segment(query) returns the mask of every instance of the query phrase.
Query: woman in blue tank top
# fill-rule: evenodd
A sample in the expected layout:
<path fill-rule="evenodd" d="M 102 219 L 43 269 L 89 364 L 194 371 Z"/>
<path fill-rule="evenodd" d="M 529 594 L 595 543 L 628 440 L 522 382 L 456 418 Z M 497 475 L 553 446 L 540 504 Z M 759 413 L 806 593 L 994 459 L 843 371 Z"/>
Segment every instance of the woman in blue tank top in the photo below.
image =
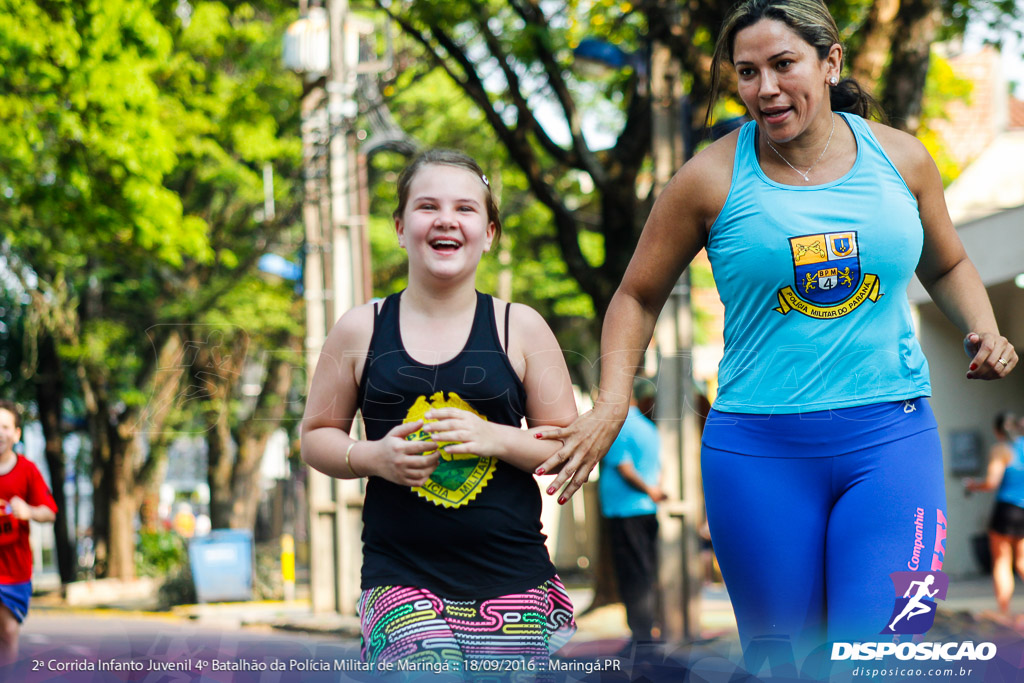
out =
<path fill-rule="evenodd" d="M 475 276 L 480 260 L 500 235 L 500 221 L 490 184 L 474 160 L 453 150 L 429 150 L 412 161 L 399 177 L 395 224 L 399 244 L 408 253 L 408 287 L 402 292 L 346 312 L 330 332 L 317 363 L 302 424 L 302 457 L 308 465 L 341 480 L 368 477 L 363 508 L 362 590 L 357 609 L 361 620 L 363 660 L 375 671 L 446 672 L 455 678 L 501 669 L 547 680 L 549 657 L 574 631 L 572 605 L 548 555 L 540 519 L 542 498 L 532 472 L 558 445 L 532 437 L 539 427 L 567 425 L 576 415 L 575 401 L 561 349 L 543 318 L 528 306 L 507 304 L 475 290 Z M 361 413 L 366 438 L 357 440 L 349 436 L 357 410 Z"/>
<path fill-rule="evenodd" d="M 1008 617 L 1014 588 L 1014 574 L 1015 570 L 1024 578 L 1024 437 L 1019 433 L 1015 415 L 1007 411 L 996 416 L 993 429 L 997 441 L 990 450 L 986 478 L 981 481 L 969 479 L 964 482 L 966 491 L 997 491 L 988 531 L 992 561 L 993 586 L 998 607 L 1001 614 Z"/>
<path fill-rule="evenodd" d="M 968 379 L 1000 379 L 1018 363 L 1017 353 L 999 331 L 981 279 L 966 255 L 947 212 L 939 173 L 924 146 L 910 135 L 867 119 L 873 103 L 854 81 L 842 78 L 843 51 L 835 22 L 821 0 L 745 0 L 731 9 L 717 43 L 713 79 L 723 61 L 731 64 L 751 121 L 701 152 L 681 168 L 654 205 L 625 276 L 608 309 L 602 335 L 600 391 L 593 410 L 567 428 L 546 431 L 565 445 L 541 467 L 563 466 L 552 487 L 563 501 L 576 491 L 611 444 L 627 410 L 630 377 L 640 364 L 660 311 L 679 275 L 701 248 L 707 249 L 725 310 L 725 351 L 719 372 L 720 388 L 702 438 L 702 473 L 710 529 L 752 674 L 765 662 L 791 665 L 816 649 L 827 657 L 827 641 L 870 641 L 927 630 L 928 618 L 894 613 L 894 572 L 913 572 L 918 586 L 941 586 L 946 520 L 940 444 L 926 398 L 930 393 L 927 363 L 915 338 L 905 289 L 914 271 L 946 316 L 964 332 Z"/>

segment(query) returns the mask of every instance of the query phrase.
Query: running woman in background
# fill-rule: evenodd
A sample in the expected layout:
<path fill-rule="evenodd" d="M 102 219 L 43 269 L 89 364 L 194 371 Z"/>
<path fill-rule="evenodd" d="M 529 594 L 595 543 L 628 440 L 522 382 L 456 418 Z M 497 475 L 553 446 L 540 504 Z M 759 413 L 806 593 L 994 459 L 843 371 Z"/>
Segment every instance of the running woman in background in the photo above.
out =
<path fill-rule="evenodd" d="M 544 319 L 530 307 L 500 301 L 475 290 L 475 275 L 481 258 L 500 237 L 500 219 L 488 180 L 472 158 L 451 150 L 431 150 L 417 157 L 400 175 L 394 218 L 399 244 L 408 253 L 409 285 L 403 292 L 347 311 L 331 331 L 317 364 L 303 420 L 302 456 L 309 465 L 330 476 L 348 479 L 368 476 L 363 514 L 362 594 L 359 601 L 363 660 L 372 663 L 406 661 L 423 665 L 451 664 L 473 673 L 483 660 L 518 660 L 514 669 L 529 677 L 547 668 L 549 654 L 567 640 L 574 629 L 571 604 L 546 550 L 540 521 L 541 497 L 532 473 L 559 445 L 533 437 L 538 427 L 569 425 L 577 413 L 563 354 Z M 357 408 L 365 424 L 366 440 L 353 440 L 349 435 Z"/>
<path fill-rule="evenodd" d="M 713 82 L 723 62 L 735 69 L 738 92 L 752 121 L 703 150 L 679 170 L 653 207 L 629 267 L 607 311 L 603 329 L 600 392 L 593 409 L 568 428 L 544 431 L 565 444 L 542 468 L 563 467 L 548 491 L 566 499 L 576 491 L 609 447 L 627 411 L 630 378 L 639 366 L 659 313 L 685 266 L 706 246 L 725 311 L 724 356 L 719 369 L 720 388 L 703 433 L 701 465 L 710 531 L 751 668 L 764 660 L 790 664 L 832 640 L 872 640 L 888 625 L 894 599 L 891 571 L 938 571 L 943 561 L 946 528 L 944 479 L 939 434 L 926 398 L 931 392 L 927 362 L 916 338 L 905 290 L 915 271 L 937 306 L 964 334 L 967 379 L 999 379 L 1019 362 L 1013 346 L 1000 334 L 982 280 L 968 258 L 946 210 L 940 174 L 924 146 L 911 135 L 868 119 L 874 101 L 852 80 L 841 78 L 844 52 L 834 20 L 821 0 L 745 0 L 730 9 L 716 44 Z"/>
<path fill-rule="evenodd" d="M 14 447 L 21 439 L 22 418 L 19 407 L 11 401 L 0 400 L 0 665 L 12 663 L 17 655 L 20 626 L 27 614 L 32 590 L 32 573 L 33 557 L 29 537 L 29 520 L 40 522 L 54 522 L 57 507 L 51 493 L 38 469 L 31 461 L 15 453 Z"/>
<path fill-rule="evenodd" d="M 1024 439 L 1019 432 L 1015 414 L 1004 411 L 995 417 L 993 429 L 997 442 L 990 448 L 985 480 L 968 479 L 963 482 L 967 492 L 997 490 L 988 529 L 992 565 L 993 586 L 1000 614 L 1004 617 L 1010 616 L 1010 604 L 1014 590 L 1014 571 L 1024 578 Z"/>

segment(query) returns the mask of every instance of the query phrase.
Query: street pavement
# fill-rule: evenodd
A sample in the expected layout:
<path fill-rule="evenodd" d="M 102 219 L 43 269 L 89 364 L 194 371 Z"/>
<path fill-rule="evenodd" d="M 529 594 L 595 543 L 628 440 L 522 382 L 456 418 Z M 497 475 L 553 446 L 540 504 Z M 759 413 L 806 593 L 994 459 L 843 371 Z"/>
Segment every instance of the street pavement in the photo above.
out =
<path fill-rule="evenodd" d="M 355 616 L 312 615 L 308 602 L 247 602 L 181 606 L 170 612 L 146 612 L 141 610 L 68 608 L 54 597 L 37 599 L 22 630 L 19 662 L 14 668 L 0 669 L 0 678 L 12 681 L 150 681 L 157 683 L 180 681 L 316 681 L 379 680 L 358 669 L 359 628 Z M 578 633 L 553 659 L 559 667 L 555 681 L 683 681 L 695 683 L 731 683 L 797 680 L 797 672 L 767 662 L 755 677 L 739 665 L 739 646 L 730 603 L 722 585 L 710 585 L 702 591 L 700 637 L 691 643 L 630 650 L 623 606 L 611 605 L 587 612 L 592 593 L 584 588 L 569 589 L 578 610 Z M 994 642 L 1000 653 L 992 662 L 956 662 L 954 667 L 927 662 L 907 675 L 879 676 L 879 662 L 866 662 L 876 673 L 858 670 L 852 663 L 818 662 L 819 670 L 802 672 L 812 680 L 832 681 L 885 680 L 1007 681 L 1024 679 L 1024 619 L 1018 624 L 997 618 L 989 579 L 954 580 L 927 640 Z M 1012 611 L 1024 615 L 1024 590 L 1019 590 Z M 442 680 L 446 675 L 429 671 L 414 679 Z"/>

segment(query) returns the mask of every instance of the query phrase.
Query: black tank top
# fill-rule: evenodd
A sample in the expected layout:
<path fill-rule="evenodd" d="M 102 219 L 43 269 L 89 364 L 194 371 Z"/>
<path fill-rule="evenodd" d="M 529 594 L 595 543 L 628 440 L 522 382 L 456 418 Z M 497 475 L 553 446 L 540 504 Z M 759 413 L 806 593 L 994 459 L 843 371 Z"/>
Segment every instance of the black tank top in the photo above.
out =
<path fill-rule="evenodd" d="M 555 574 L 540 527 L 541 498 L 532 475 L 495 458 L 442 454 L 441 461 L 425 487 L 410 488 L 370 476 L 364 501 L 362 589 L 385 585 L 402 585 L 426 588 L 445 598 L 478 599 L 520 592 L 537 587 Z M 386 298 L 377 314 L 358 397 L 368 439 L 379 440 L 398 424 L 417 420 L 432 407 L 455 407 L 475 412 L 492 422 L 519 427 L 524 414 L 526 392 L 498 339 L 492 297 L 478 292 L 473 325 L 464 349 L 453 359 L 438 365 L 426 365 L 411 358 L 402 343 L 399 326 L 400 293 Z M 422 431 L 410 438 L 428 439 Z"/>

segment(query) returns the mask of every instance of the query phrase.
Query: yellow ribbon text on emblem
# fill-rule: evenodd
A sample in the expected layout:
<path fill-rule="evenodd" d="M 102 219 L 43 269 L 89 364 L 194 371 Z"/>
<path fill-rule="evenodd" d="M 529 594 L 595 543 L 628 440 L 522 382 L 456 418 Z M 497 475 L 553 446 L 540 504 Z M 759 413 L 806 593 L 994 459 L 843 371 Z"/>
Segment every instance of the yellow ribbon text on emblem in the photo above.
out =
<path fill-rule="evenodd" d="M 830 306 L 819 306 L 801 299 L 789 285 L 778 292 L 778 298 L 779 306 L 772 309 L 784 316 L 793 309 L 815 319 L 833 319 L 847 315 L 868 300 L 875 302 L 884 294 L 880 292 L 880 284 L 877 276 L 872 274 L 866 274 L 863 282 L 855 293 L 840 303 Z"/>

